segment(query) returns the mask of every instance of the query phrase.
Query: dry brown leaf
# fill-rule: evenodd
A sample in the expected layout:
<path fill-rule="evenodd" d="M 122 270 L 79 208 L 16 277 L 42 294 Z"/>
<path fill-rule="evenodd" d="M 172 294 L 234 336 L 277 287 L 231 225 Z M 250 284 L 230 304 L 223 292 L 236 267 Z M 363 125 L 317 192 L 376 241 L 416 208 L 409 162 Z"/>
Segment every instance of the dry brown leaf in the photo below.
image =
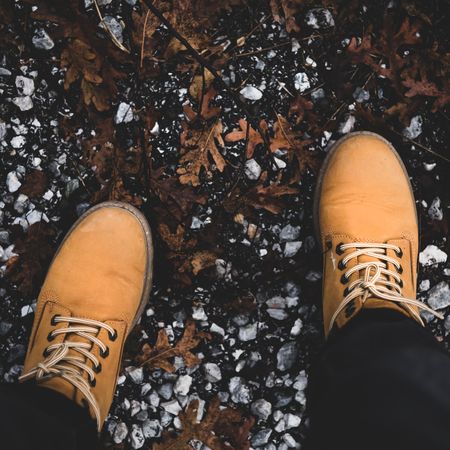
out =
<path fill-rule="evenodd" d="M 219 119 L 209 129 L 201 130 L 193 130 L 188 127 L 186 123 L 183 124 L 183 131 L 180 138 L 182 149 L 182 155 L 179 162 L 181 166 L 177 171 L 179 175 L 180 183 L 195 186 L 200 184 L 200 173 L 203 168 L 210 177 L 212 173 L 210 158 L 211 156 L 217 168 L 221 173 L 225 169 L 226 163 L 217 146 L 216 142 L 223 147 L 224 143 L 222 136 L 223 125 Z"/>
<path fill-rule="evenodd" d="M 240 129 L 236 129 L 229 133 L 225 137 L 225 142 L 235 142 L 245 140 L 247 136 L 247 126 L 249 126 L 248 135 L 248 141 L 246 151 L 246 158 L 249 159 L 253 157 L 255 150 L 257 146 L 264 143 L 264 140 L 260 133 L 256 130 L 244 119 L 239 119 L 239 125 Z M 267 124 L 264 120 L 260 120 L 260 128 L 264 131 L 262 132 L 267 132 Z"/>
<path fill-rule="evenodd" d="M 176 369 L 169 360 L 177 356 L 182 357 L 187 367 L 192 367 L 200 362 L 199 358 L 190 351 L 197 347 L 202 341 L 211 339 L 211 335 L 207 332 L 197 331 L 195 322 L 192 320 L 188 320 L 182 337 L 173 347 L 170 343 L 165 329 L 161 329 L 158 334 L 157 341 L 154 347 L 147 344 L 143 345 L 142 352 L 136 359 L 139 364 L 148 366 L 150 368 L 160 368 L 168 372 L 172 372 Z"/>
<path fill-rule="evenodd" d="M 36 170 L 32 170 L 26 174 L 25 180 L 23 184 L 20 189 L 20 193 L 28 196 L 29 198 L 34 199 L 41 197 L 45 192 L 47 188 L 48 182 L 47 176 L 44 171 Z"/>
<path fill-rule="evenodd" d="M 6 277 L 11 283 L 16 284 L 20 293 L 27 296 L 37 292 L 41 284 L 46 271 L 54 253 L 54 245 L 53 240 L 57 234 L 51 225 L 45 222 L 38 222 L 31 225 L 25 234 L 16 240 L 14 251 L 18 255 L 8 260 L 6 266 Z"/>
<path fill-rule="evenodd" d="M 305 5 L 305 0 L 270 0 L 270 4 L 272 15 L 275 21 L 282 24 L 282 16 L 280 11 L 280 7 L 283 12 L 285 20 L 286 28 L 288 33 L 300 31 L 300 26 L 296 23 L 295 15 L 301 11 L 301 7 Z"/>
<path fill-rule="evenodd" d="M 299 168 L 299 176 L 303 175 L 307 169 L 316 170 L 319 165 L 319 161 L 315 153 L 306 148 L 311 144 L 312 140 L 303 140 L 299 134 L 294 131 L 288 120 L 277 114 L 277 121 L 274 125 L 275 136 L 270 141 L 270 148 L 273 153 L 279 149 L 285 149 L 289 151 L 289 157 L 295 156 L 297 160 Z"/>
<path fill-rule="evenodd" d="M 199 119 L 207 121 L 218 116 L 221 112 L 221 108 L 212 104 L 212 102 L 216 96 L 218 92 L 211 85 L 204 95 L 202 101 L 201 107 L 199 112 L 194 111 L 191 105 L 184 105 L 183 110 L 190 123 Z"/>
<path fill-rule="evenodd" d="M 213 450 L 248 450 L 250 446 L 249 439 L 250 430 L 255 421 L 253 417 L 244 417 L 240 411 L 230 408 L 220 409 L 220 402 L 219 398 L 214 398 L 210 404 L 205 417 L 200 423 L 197 418 L 199 403 L 198 399 L 192 400 L 187 407 L 185 411 L 180 414 L 180 419 L 183 430 L 179 434 L 168 431 L 164 432 L 162 437 L 162 441 L 153 446 L 154 450 L 192 450 L 191 441 L 195 440 L 201 442 L 206 446 Z"/>

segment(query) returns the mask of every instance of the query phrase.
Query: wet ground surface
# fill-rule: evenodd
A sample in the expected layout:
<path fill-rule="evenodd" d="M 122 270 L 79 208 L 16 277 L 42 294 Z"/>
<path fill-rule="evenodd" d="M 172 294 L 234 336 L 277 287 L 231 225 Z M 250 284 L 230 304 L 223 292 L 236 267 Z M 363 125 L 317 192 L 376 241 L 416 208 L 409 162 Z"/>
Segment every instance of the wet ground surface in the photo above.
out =
<path fill-rule="evenodd" d="M 447 315 L 450 304 L 450 272 L 448 235 L 450 150 L 448 63 L 448 4 L 441 2 L 306 2 L 286 25 L 265 2 L 234 3 L 195 35 L 181 26 L 192 42 L 201 42 L 230 90 L 205 75 L 203 81 L 198 64 L 182 50 L 167 51 L 171 31 L 161 26 L 149 39 L 156 48 L 141 68 L 139 33 L 133 35 L 140 6 L 127 1 L 98 2 L 102 13 L 131 56 L 112 45 L 109 35 L 95 25 L 100 22 L 93 4 L 74 4 L 83 21 L 93 26 L 94 61 L 101 60 L 95 45 L 109 45 L 107 56 L 123 75 L 111 74 L 116 86 L 105 86 L 109 107 L 86 102 L 80 91 L 80 79 L 68 85 L 63 53 L 81 32 L 74 26 L 73 36 L 65 36 L 45 6 L 41 17 L 33 16 L 32 2 L 18 1 L 3 8 L 0 56 L 0 277 L 0 378 L 5 382 L 16 382 L 22 368 L 37 295 L 51 257 L 68 228 L 89 206 L 109 198 L 129 201 L 142 209 L 152 225 L 156 245 L 154 287 L 150 302 L 127 347 L 119 384 L 102 438 L 105 445 L 120 448 L 147 448 L 166 429 L 181 430 L 180 413 L 194 399 L 199 399 L 201 411 L 218 397 L 222 406 L 231 406 L 256 419 L 249 433 L 252 448 L 300 448 L 307 429 L 305 391 L 310 364 L 323 342 L 321 315 L 321 255 L 313 236 L 312 197 L 318 169 L 330 143 L 352 130 L 368 129 L 384 135 L 396 146 L 411 175 L 421 227 L 421 255 L 418 297 Z M 154 346 L 158 332 L 164 328 L 172 345 L 179 341 L 192 318 L 197 329 L 211 333 L 193 351 L 201 361 L 190 367 L 180 355 L 171 360 L 176 370 L 171 373 L 158 367 L 139 367 L 136 358 L 145 342 Z M 219 154 L 197 173 L 182 157 L 192 151 L 185 130 L 201 139 L 213 130 Z M 449 318 L 442 322 L 428 316 L 433 333 L 448 346 Z M 232 134 L 243 118 L 253 123 L 251 133 Z M 279 136 L 286 132 L 295 142 L 292 148 Z M 256 143 L 254 153 L 249 155 L 247 141 Z M 419 80 L 433 83 L 433 89 L 416 84 Z M 266 135 L 258 140 L 257 124 Z M 271 182 L 275 193 L 263 191 Z M 56 18 L 65 15 L 56 8 Z M 199 103 L 208 98 L 199 113 Z"/>

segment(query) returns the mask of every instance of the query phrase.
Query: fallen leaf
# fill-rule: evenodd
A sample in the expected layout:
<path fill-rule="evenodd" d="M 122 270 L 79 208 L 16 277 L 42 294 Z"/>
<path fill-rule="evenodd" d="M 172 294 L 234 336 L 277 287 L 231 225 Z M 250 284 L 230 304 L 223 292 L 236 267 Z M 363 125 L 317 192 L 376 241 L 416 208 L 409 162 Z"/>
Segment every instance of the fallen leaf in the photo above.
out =
<path fill-rule="evenodd" d="M 264 143 L 264 140 L 260 133 L 253 128 L 245 119 L 239 119 L 239 125 L 240 129 L 236 129 L 229 133 L 225 137 L 225 142 L 235 142 L 245 140 L 248 134 L 248 139 L 246 151 L 246 158 L 249 159 L 253 157 L 255 150 L 257 146 Z M 260 128 L 264 131 L 262 132 L 267 132 L 267 124 L 264 120 L 260 120 Z M 247 126 L 249 126 L 248 132 L 247 134 Z"/>
<path fill-rule="evenodd" d="M 213 450 L 248 450 L 250 446 L 249 435 L 251 428 L 255 422 L 254 417 L 245 417 L 239 410 L 228 408 L 220 409 L 220 400 L 217 396 L 211 402 L 205 417 L 201 422 L 197 419 L 199 404 L 199 400 L 195 399 L 191 401 L 184 412 L 180 413 L 181 433 L 177 433 L 166 431 L 163 434 L 161 442 L 154 444 L 154 450 L 185 450 L 192 449 L 191 441 L 200 441 L 207 447 Z"/>
<path fill-rule="evenodd" d="M 18 254 L 6 262 L 6 277 L 11 283 L 16 284 L 20 293 L 26 296 L 37 294 L 54 253 L 54 240 L 56 233 L 53 227 L 49 224 L 45 222 L 38 222 L 31 225 L 23 236 L 20 237 L 16 240 L 14 250 Z"/>
<path fill-rule="evenodd" d="M 173 347 L 170 343 L 165 329 L 161 329 L 158 333 L 157 341 L 154 347 L 144 343 L 141 354 L 137 356 L 136 360 L 141 366 L 145 365 L 151 368 L 160 368 L 168 372 L 174 372 L 175 368 L 169 360 L 177 356 L 182 357 L 187 367 L 192 367 L 200 363 L 200 359 L 190 351 L 194 349 L 203 341 L 212 339 L 210 334 L 196 329 L 196 323 L 192 320 L 188 320 L 182 337 Z"/>
<path fill-rule="evenodd" d="M 203 168 L 210 177 L 212 172 L 211 164 L 209 158 L 211 156 L 217 168 L 221 173 L 225 169 L 226 163 L 217 146 L 216 142 L 223 147 L 224 143 L 222 136 L 223 125 L 219 119 L 208 129 L 200 130 L 190 129 L 185 122 L 180 138 L 182 149 L 181 148 L 182 155 L 179 161 L 181 167 L 176 170 L 179 175 L 180 183 L 195 186 L 200 184 L 200 173 Z"/>
<path fill-rule="evenodd" d="M 32 170 L 26 174 L 25 180 L 23 184 L 20 189 L 20 193 L 26 195 L 32 199 L 36 199 L 42 196 L 45 192 L 47 188 L 48 183 L 48 179 L 44 171 L 36 170 Z"/>

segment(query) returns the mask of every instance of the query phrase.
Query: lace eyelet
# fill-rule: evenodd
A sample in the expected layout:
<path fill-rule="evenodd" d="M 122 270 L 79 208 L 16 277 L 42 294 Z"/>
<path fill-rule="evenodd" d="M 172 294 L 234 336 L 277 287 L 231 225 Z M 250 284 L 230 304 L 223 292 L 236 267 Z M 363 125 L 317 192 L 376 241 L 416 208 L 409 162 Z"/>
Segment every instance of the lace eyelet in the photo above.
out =
<path fill-rule="evenodd" d="M 45 349 L 44 349 L 43 353 L 43 357 L 47 358 L 48 357 L 50 353 L 47 348 Z"/>
<path fill-rule="evenodd" d="M 349 279 L 347 278 L 345 274 L 344 273 L 341 277 L 340 282 L 345 285 L 347 282 L 348 284 Z"/>
<path fill-rule="evenodd" d="M 344 270 L 346 268 L 346 264 L 342 261 L 344 260 L 340 260 L 338 264 L 338 268 L 341 270 Z"/>
<path fill-rule="evenodd" d="M 109 349 L 108 346 L 104 352 L 102 351 L 104 350 L 100 350 L 100 356 L 103 358 L 107 358 L 105 357 L 109 356 Z"/>
<path fill-rule="evenodd" d="M 397 272 L 400 274 L 404 273 L 403 272 L 403 269 L 401 265 L 399 266 L 401 267 L 397 268 Z"/>
<path fill-rule="evenodd" d="M 341 255 L 345 252 L 341 249 L 342 244 L 343 245 L 345 244 L 341 242 L 342 243 L 339 243 L 336 247 L 336 254 Z"/>
<path fill-rule="evenodd" d="M 57 321 L 56 323 L 55 320 L 58 316 L 59 318 L 59 315 L 54 315 L 51 319 L 51 324 L 52 326 L 56 326 L 57 325 Z"/>
<path fill-rule="evenodd" d="M 48 337 L 47 335 L 47 339 L 49 342 L 54 340 L 55 338 L 55 336 L 51 333 L 53 332 L 49 332 Z"/>
<path fill-rule="evenodd" d="M 400 282 L 398 283 L 400 288 L 403 288 L 404 285 L 402 280 L 400 278 Z"/>
<path fill-rule="evenodd" d="M 350 293 L 350 291 L 348 287 L 347 286 L 344 290 L 344 293 L 343 293 L 345 297 Z"/>
<path fill-rule="evenodd" d="M 395 252 L 398 258 L 402 258 L 403 254 L 403 252 L 401 248 L 400 247 L 398 253 L 397 251 Z"/>
<path fill-rule="evenodd" d="M 93 368 L 94 372 L 98 374 L 99 373 L 101 372 L 102 368 L 101 362 L 100 364 L 99 362 L 98 366 L 94 366 Z"/>
<path fill-rule="evenodd" d="M 109 336 L 110 341 L 115 341 L 117 339 L 118 335 L 117 331 L 115 328 L 114 331 L 112 335 L 110 333 Z"/>
<path fill-rule="evenodd" d="M 95 378 L 89 381 L 91 387 L 95 387 L 96 385 L 96 380 Z"/>

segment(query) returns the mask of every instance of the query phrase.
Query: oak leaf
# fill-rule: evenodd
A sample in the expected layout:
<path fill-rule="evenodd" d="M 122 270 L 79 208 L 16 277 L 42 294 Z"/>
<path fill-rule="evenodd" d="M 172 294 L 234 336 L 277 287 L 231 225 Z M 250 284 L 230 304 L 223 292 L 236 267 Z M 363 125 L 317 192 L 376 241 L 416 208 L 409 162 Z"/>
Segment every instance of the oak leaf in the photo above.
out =
<path fill-rule="evenodd" d="M 270 150 L 274 152 L 280 149 L 286 149 L 290 158 L 294 155 L 297 159 L 299 170 L 299 176 L 303 175 L 307 169 L 317 170 L 319 163 L 315 153 L 306 148 L 311 144 L 312 140 L 305 140 L 297 133 L 293 129 L 288 120 L 277 114 L 277 121 L 274 125 L 275 136 L 271 139 L 270 146 Z"/>
<path fill-rule="evenodd" d="M 216 397 L 211 402 L 208 408 L 205 418 L 201 421 L 198 420 L 199 399 L 195 399 L 190 402 L 185 411 L 180 414 L 182 432 L 177 434 L 166 430 L 163 434 L 161 442 L 154 445 L 154 450 L 192 450 L 191 441 L 200 441 L 207 447 L 213 450 L 248 450 L 250 446 L 249 439 L 250 430 L 255 421 L 253 417 L 244 417 L 240 411 L 230 408 L 220 409 L 220 400 Z"/>
<path fill-rule="evenodd" d="M 210 158 L 212 158 L 217 168 L 221 173 L 225 169 L 226 163 L 217 146 L 216 142 L 223 147 L 224 143 L 222 136 L 223 127 L 221 121 L 217 120 L 209 129 L 200 130 L 190 129 L 185 122 L 180 138 L 182 149 L 182 155 L 179 162 L 181 166 L 176 170 L 179 175 L 180 183 L 195 186 L 200 185 L 200 173 L 203 168 L 206 172 L 210 177 L 212 172 Z"/>
<path fill-rule="evenodd" d="M 236 129 L 229 133 L 225 137 L 225 142 L 235 142 L 239 141 L 244 140 L 248 137 L 246 152 L 246 158 L 249 159 L 253 157 L 255 150 L 257 146 L 264 143 L 264 140 L 260 133 L 256 130 L 244 119 L 239 119 L 239 125 L 240 129 Z M 260 120 L 260 127 L 263 132 L 267 132 L 267 124 L 264 120 Z"/>
<path fill-rule="evenodd" d="M 160 368 L 168 372 L 174 372 L 175 368 L 170 360 L 177 356 L 182 357 L 187 367 L 193 367 L 202 361 L 190 351 L 194 349 L 203 341 L 212 339 L 209 333 L 197 330 L 194 320 L 188 320 L 182 337 L 173 347 L 170 343 L 165 329 L 161 329 L 158 334 L 157 341 L 153 347 L 146 343 L 142 348 L 142 352 L 136 359 L 138 363 L 142 366 L 146 365 L 150 368 Z"/>

